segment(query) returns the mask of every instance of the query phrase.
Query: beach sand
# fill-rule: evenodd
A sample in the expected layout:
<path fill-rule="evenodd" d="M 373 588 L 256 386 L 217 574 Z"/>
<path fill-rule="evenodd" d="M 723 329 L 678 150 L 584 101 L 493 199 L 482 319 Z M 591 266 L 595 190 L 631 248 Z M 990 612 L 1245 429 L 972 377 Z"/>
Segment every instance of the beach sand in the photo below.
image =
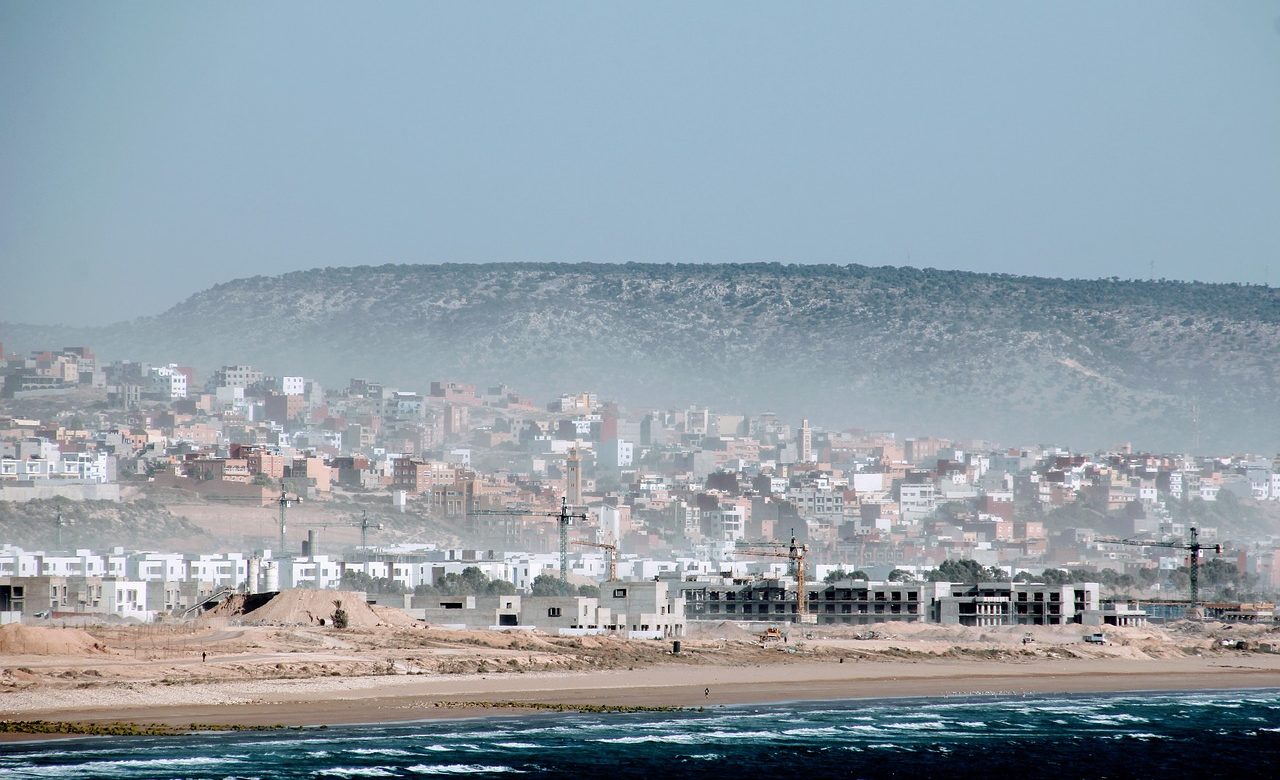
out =
<path fill-rule="evenodd" d="M 1280 688 L 1280 654 L 1223 649 L 1219 635 L 1207 630 L 1183 637 L 1150 628 L 1113 632 L 1114 643 L 1102 648 L 1082 644 L 1080 627 L 1040 629 L 1031 648 L 1021 645 L 1021 629 L 923 628 L 866 642 L 835 634 L 802 642 L 800 652 L 785 652 L 740 639 L 687 639 L 681 656 L 671 656 L 668 643 L 461 632 L 392 629 L 342 633 L 317 629 L 213 628 L 188 640 L 174 638 L 163 653 L 152 640 L 152 654 L 122 648 L 121 633 L 100 635 L 114 644 L 106 654 L 4 656 L 0 662 L 7 685 L 0 689 L 0 719 L 101 723 L 287 725 L 343 724 L 521 714 L 510 704 L 699 707 L 787 701 L 1138 691 Z M 1254 629 L 1254 636 L 1270 637 L 1269 629 Z"/>

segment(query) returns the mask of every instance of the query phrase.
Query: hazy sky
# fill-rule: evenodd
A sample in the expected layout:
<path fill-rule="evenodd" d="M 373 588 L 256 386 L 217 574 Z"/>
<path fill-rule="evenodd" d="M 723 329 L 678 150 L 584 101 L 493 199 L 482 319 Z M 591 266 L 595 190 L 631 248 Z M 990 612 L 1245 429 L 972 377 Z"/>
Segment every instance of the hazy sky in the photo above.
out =
<path fill-rule="evenodd" d="M 851 262 L 1083 277 L 1159 277 L 1280 284 L 1280 2 L 734 3 L 91 3 L 0 0 L 0 321 L 96 324 L 162 311 L 195 291 L 232 278 L 324 266 L 410 262 L 514 260 Z"/>

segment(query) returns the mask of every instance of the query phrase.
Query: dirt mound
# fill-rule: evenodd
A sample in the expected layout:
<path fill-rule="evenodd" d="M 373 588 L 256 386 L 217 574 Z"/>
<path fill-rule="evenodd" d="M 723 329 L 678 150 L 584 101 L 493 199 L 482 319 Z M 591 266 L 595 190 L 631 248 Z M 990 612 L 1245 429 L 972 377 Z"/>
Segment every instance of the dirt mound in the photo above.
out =
<path fill-rule="evenodd" d="M 0 654 L 9 655 L 86 655 L 106 652 L 106 647 L 96 640 L 88 633 L 79 629 L 30 626 L 15 623 L 0 627 Z"/>
<path fill-rule="evenodd" d="M 747 627 L 735 621 L 688 621 L 686 628 L 686 636 L 691 639 L 713 639 L 752 640 L 758 635 L 759 631 L 752 631 Z"/>
<path fill-rule="evenodd" d="M 411 626 L 417 623 L 401 610 L 369 606 L 360 594 L 346 591 L 299 589 L 292 589 L 273 594 L 259 594 L 252 596 L 234 595 L 204 615 L 209 618 L 238 617 L 240 623 L 254 625 L 331 625 L 336 601 L 347 614 L 349 627 Z"/>

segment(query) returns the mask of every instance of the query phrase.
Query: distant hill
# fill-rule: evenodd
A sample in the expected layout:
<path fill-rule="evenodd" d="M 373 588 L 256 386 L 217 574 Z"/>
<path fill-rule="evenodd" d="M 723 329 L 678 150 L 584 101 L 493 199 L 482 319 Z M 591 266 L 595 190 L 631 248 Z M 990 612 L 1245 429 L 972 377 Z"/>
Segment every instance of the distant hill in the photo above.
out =
<path fill-rule="evenodd" d="M 1131 441 L 1139 447 L 1186 451 L 1198 433 L 1202 450 L 1280 450 L 1280 291 L 1266 287 L 1154 281 L 1066 280 L 889 267 L 752 264 L 448 264 L 334 268 L 237 280 L 205 290 L 160 315 L 102 328 L 78 329 L 0 325 L 0 337 L 13 349 L 87 342 L 105 356 L 192 363 L 202 372 L 231 361 L 252 363 L 274 373 L 299 372 L 338 386 L 357 375 L 424 390 L 431 379 L 508 384 L 538 396 L 587 388 L 634 405 L 709 404 L 726 411 L 773 410 L 793 418 L 806 414 L 820 424 L 983 437 L 1010 444 L 1053 441 L 1085 448 Z"/>

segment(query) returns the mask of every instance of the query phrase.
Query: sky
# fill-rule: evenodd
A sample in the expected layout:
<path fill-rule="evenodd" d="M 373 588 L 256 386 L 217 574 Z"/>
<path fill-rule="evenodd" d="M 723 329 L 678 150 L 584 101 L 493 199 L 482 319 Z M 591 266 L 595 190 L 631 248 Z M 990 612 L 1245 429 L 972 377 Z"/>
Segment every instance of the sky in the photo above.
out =
<path fill-rule="evenodd" d="M 990 2 L 302 3 L 0 2 L 0 322 L 102 324 L 157 313 L 220 281 L 320 267 L 392 263 L 515 261 L 860 263 L 1067 277 L 1165 278 L 1280 285 L 1280 2 Z"/>

